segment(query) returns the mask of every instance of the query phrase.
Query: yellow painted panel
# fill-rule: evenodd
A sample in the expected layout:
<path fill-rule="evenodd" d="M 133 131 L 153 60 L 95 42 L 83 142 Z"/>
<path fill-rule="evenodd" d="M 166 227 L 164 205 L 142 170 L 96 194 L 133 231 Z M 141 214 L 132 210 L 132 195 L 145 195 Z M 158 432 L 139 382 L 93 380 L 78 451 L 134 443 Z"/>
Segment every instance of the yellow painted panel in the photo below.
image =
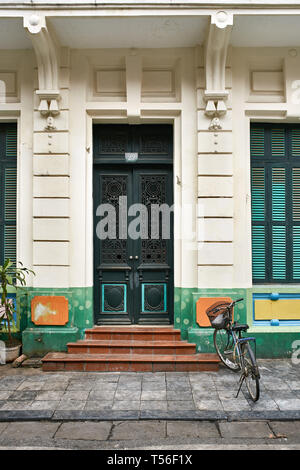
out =
<path fill-rule="evenodd" d="M 255 320 L 269 320 L 273 319 L 286 320 L 300 320 L 300 299 L 281 299 L 274 301 L 266 299 L 256 299 L 255 302 Z"/>

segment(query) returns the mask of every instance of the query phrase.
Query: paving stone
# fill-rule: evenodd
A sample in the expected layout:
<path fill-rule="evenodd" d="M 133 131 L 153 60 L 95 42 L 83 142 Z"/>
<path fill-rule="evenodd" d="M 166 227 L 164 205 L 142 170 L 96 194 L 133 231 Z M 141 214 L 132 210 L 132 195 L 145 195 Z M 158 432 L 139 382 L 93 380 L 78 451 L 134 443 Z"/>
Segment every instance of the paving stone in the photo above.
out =
<path fill-rule="evenodd" d="M 230 400 L 221 400 L 222 408 L 223 406 L 224 411 L 247 411 L 245 410 L 251 411 L 251 407 L 250 405 L 245 399 L 241 398 L 242 399 Z"/>
<path fill-rule="evenodd" d="M 175 400 L 191 400 L 189 401 L 193 400 L 193 394 L 189 391 L 181 391 L 178 393 L 177 391 L 169 390 L 167 392 L 167 399 L 168 401 Z"/>
<path fill-rule="evenodd" d="M 219 433 L 217 428 L 215 424 L 207 421 L 200 421 L 202 422 L 194 421 L 168 421 L 167 424 L 167 437 L 183 437 L 187 438 L 189 437 L 206 439 L 204 438 L 219 438 Z"/>
<path fill-rule="evenodd" d="M 95 380 L 98 382 L 102 383 L 105 382 L 109 383 L 110 382 L 112 383 L 117 382 L 119 381 L 120 373 L 118 372 L 107 373 L 109 374 L 102 373 L 97 375 Z"/>
<path fill-rule="evenodd" d="M 119 401 L 115 401 L 112 408 L 114 410 L 139 410 L 140 408 L 140 401 L 138 400 L 117 400 Z"/>
<path fill-rule="evenodd" d="M 53 415 L 53 410 L 32 410 L 29 405 L 28 409 L 24 409 L 0 410 L 0 421 L 4 422 L 8 422 L 15 421 L 13 422 L 27 421 L 31 421 L 50 420 Z M 21 403 L 24 404 L 24 402 Z"/>
<path fill-rule="evenodd" d="M 9 398 L 10 402 L 11 400 L 22 401 L 22 400 L 26 401 L 33 400 L 36 398 L 37 392 L 32 390 L 18 391 L 18 390 L 11 393 Z"/>
<path fill-rule="evenodd" d="M 212 391 L 216 391 L 216 386 L 213 382 L 210 382 L 206 383 L 192 383 L 191 385 L 191 389 L 194 391 L 198 391 L 202 392 L 209 393 Z"/>
<path fill-rule="evenodd" d="M 189 384 L 184 383 L 182 384 L 174 382 L 168 382 L 167 385 L 167 390 L 174 391 L 189 391 L 191 388 Z"/>
<path fill-rule="evenodd" d="M 249 403 L 251 407 L 252 411 L 274 410 L 279 410 L 279 408 L 277 404 L 273 399 L 263 398 L 258 398 L 260 399 L 256 402 L 250 401 L 250 399 L 249 398 Z"/>
<path fill-rule="evenodd" d="M 40 401 L 44 400 L 48 401 L 50 400 L 54 401 L 61 400 L 64 395 L 64 391 L 40 391 L 39 393 L 38 391 L 35 399 L 36 400 Z"/>
<path fill-rule="evenodd" d="M 5 430 L 8 425 L 8 423 L 2 422 L 0 422 L 0 439 L 1 437 L 1 433 Z"/>
<path fill-rule="evenodd" d="M 118 383 L 116 382 L 102 382 L 96 381 L 93 386 L 92 389 L 94 391 L 110 392 L 114 392 L 116 389 L 118 385 Z"/>
<path fill-rule="evenodd" d="M 142 382 L 140 381 L 138 382 L 119 382 L 117 387 L 119 391 L 120 390 L 139 391 L 140 391 L 142 386 Z"/>
<path fill-rule="evenodd" d="M 37 410 L 52 410 L 54 411 L 58 406 L 60 402 L 56 400 L 44 400 L 40 401 L 33 401 L 30 407 L 30 409 Z"/>
<path fill-rule="evenodd" d="M 40 439 L 47 438 L 52 438 L 57 430 L 60 424 L 52 422 L 39 422 L 34 421 L 30 422 L 17 422 L 9 423 L 5 430 L 1 433 L 1 439 L 11 439 L 12 437 L 16 440 L 22 440 L 36 438 Z"/>
<path fill-rule="evenodd" d="M 98 401 L 88 400 L 86 403 L 84 410 L 108 410 L 112 409 L 113 403 L 113 401 L 112 400 L 108 400 Z"/>
<path fill-rule="evenodd" d="M 111 435 L 110 440 L 140 440 L 144 441 L 154 439 L 165 438 L 166 434 L 166 423 L 162 421 L 130 421 L 128 422 L 114 423 Z"/>
<path fill-rule="evenodd" d="M 300 391 L 300 380 L 293 380 L 289 381 L 289 387 L 292 389 L 290 390 L 295 390 Z"/>
<path fill-rule="evenodd" d="M 41 390 L 44 384 L 44 382 L 42 381 L 36 381 L 38 382 L 30 381 L 27 380 L 22 383 L 21 383 L 17 389 L 19 391 L 36 391 Z"/>
<path fill-rule="evenodd" d="M 286 436 L 287 438 L 294 437 L 300 439 L 300 423 L 299 421 L 289 422 L 281 422 L 271 421 L 269 424 L 276 436 Z"/>
<path fill-rule="evenodd" d="M 67 387 L 67 391 L 90 391 L 94 388 L 95 382 L 96 381 L 88 382 L 83 381 L 79 381 L 74 383 L 69 383 Z"/>
<path fill-rule="evenodd" d="M 222 403 L 221 403 L 219 399 L 212 399 L 204 398 L 206 399 L 195 400 L 195 405 L 198 410 L 223 411 Z"/>
<path fill-rule="evenodd" d="M 193 391 L 192 395 L 194 400 L 196 401 L 200 401 L 204 399 L 204 400 L 210 398 L 208 399 L 218 400 L 219 398 L 218 392 L 216 391 L 203 391 L 195 390 L 197 391 Z"/>
<path fill-rule="evenodd" d="M 0 399 L 1 401 L 4 400 L 8 399 L 12 392 L 10 391 L 0 391 Z"/>
<path fill-rule="evenodd" d="M 23 400 L 24 401 L 6 401 L 1 408 L 1 411 L 6 410 L 27 410 L 31 408 L 32 400 L 27 401 Z"/>
<path fill-rule="evenodd" d="M 0 390 L 3 391 L 13 391 L 17 389 L 24 380 L 24 377 L 20 376 L 13 376 L 15 377 L 1 378 L 0 381 Z"/>
<path fill-rule="evenodd" d="M 123 389 L 119 390 L 119 388 L 118 388 L 114 396 L 114 399 L 117 400 L 127 400 L 125 401 L 134 400 L 140 400 L 141 396 L 141 392 L 140 391 L 136 391 L 129 389 Z"/>
<path fill-rule="evenodd" d="M 248 422 L 228 422 L 230 423 L 223 422 L 219 423 L 219 427 L 220 431 L 222 437 L 227 439 L 234 438 L 266 438 L 270 437 L 271 431 L 267 423 L 263 422 L 255 422 L 252 421 Z"/>
<path fill-rule="evenodd" d="M 173 379 L 171 378 L 178 380 L 181 378 L 188 378 L 188 372 L 166 372 L 165 374 L 167 379 Z"/>
<path fill-rule="evenodd" d="M 288 384 L 289 383 L 284 382 L 284 381 L 273 377 L 270 381 L 267 381 L 263 379 L 261 381 L 261 385 L 262 385 L 268 390 L 287 390 L 287 391 L 291 390 Z"/>
<path fill-rule="evenodd" d="M 152 401 L 148 400 L 146 401 L 141 401 L 140 408 L 141 411 L 160 410 L 161 411 L 168 411 L 168 406 L 166 401 Z"/>
<path fill-rule="evenodd" d="M 113 398 L 115 394 L 115 389 L 111 390 L 107 390 L 95 389 L 89 393 L 89 395 L 88 399 L 93 400 L 105 400 Z"/>
<path fill-rule="evenodd" d="M 168 401 L 168 410 L 172 411 L 177 410 L 194 410 L 195 408 L 195 403 L 192 401 Z"/>
<path fill-rule="evenodd" d="M 107 421 L 118 420 L 116 421 L 127 420 L 138 420 L 140 413 L 138 410 L 132 410 L 128 411 L 124 410 L 56 410 L 52 416 L 52 419 L 60 421 L 67 420 L 67 421 L 74 420 L 94 420 L 99 421 L 103 420 Z M 1 415 L 1 409 L 0 411 L 0 417 Z M 46 411 L 43 412 L 46 413 Z"/>
<path fill-rule="evenodd" d="M 292 399 L 278 399 L 276 398 L 275 400 L 280 410 L 284 411 L 287 410 L 300 410 L 300 399 L 296 398 Z"/>
<path fill-rule="evenodd" d="M 107 440 L 112 426 L 112 423 L 105 421 L 103 422 L 81 422 L 77 423 L 75 422 L 67 423 L 63 423 L 57 432 L 55 436 L 56 439 L 82 440 L 88 440 L 103 441 Z"/>
<path fill-rule="evenodd" d="M 154 400 L 166 400 L 167 396 L 167 394 L 165 390 L 160 390 L 156 391 L 142 391 L 141 395 L 141 399 L 142 401 L 149 400 L 153 401 Z"/>
<path fill-rule="evenodd" d="M 63 400 L 61 401 L 60 401 L 58 407 L 57 405 L 57 410 L 83 410 L 85 406 L 86 402 L 85 401 L 71 400 Z"/>
<path fill-rule="evenodd" d="M 90 392 L 88 391 L 77 390 L 75 391 L 65 391 L 64 396 L 63 394 L 62 400 L 76 400 L 80 401 L 84 400 L 85 401 L 88 399 L 89 395 Z"/>
<path fill-rule="evenodd" d="M 48 391 L 65 391 L 68 385 L 68 382 L 64 381 L 59 381 L 55 382 L 45 382 L 41 390 Z"/>
<path fill-rule="evenodd" d="M 162 391 L 166 391 L 166 383 L 162 382 L 155 382 L 151 381 L 151 382 L 142 383 L 142 391 L 153 391 L 153 390 L 157 391 L 162 390 Z"/>

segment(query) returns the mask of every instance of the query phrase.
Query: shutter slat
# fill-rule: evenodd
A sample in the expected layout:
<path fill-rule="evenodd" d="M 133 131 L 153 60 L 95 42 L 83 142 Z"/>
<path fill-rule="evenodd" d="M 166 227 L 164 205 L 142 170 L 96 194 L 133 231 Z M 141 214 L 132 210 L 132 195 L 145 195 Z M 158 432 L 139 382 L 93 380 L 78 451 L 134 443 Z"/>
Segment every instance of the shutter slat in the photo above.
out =
<path fill-rule="evenodd" d="M 5 197 L 4 195 L 5 202 L 4 206 L 5 220 L 8 221 L 16 221 L 16 195 L 17 173 L 17 168 L 5 168 L 5 185 L 4 183 L 5 191 Z"/>
<path fill-rule="evenodd" d="M 271 129 L 271 147 L 272 157 L 284 157 L 285 155 L 285 129 L 283 128 L 275 128 Z"/>
<path fill-rule="evenodd" d="M 294 226 L 293 229 L 293 277 L 296 281 L 300 279 L 300 226 Z"/>
<path fill-rule="evenodd" d="M 300 168 L 293 168 L 292 173 L 292 195 L 293 215 L 293 220 L 296 221 L 300 221 Z"/>
<path fill-rule="evenodd" d="M 293 128 L 291 132 L 291 141 L 292 139 L 291 146 L 292 156 L 295 157 L 300 157 L 300 129 L 298 128 Z"/>
<path fill-rule="evenodd" d="M 4 257 L 5 259 L 9 258 L 13 263 L 14 266 L 16 266 L 16 226 L 14 225 L 6 225 L 4 231 Z"/>
<path fill-rule="evenodd" d="M 272 168 L 272 220 L 277 221 L 285 221 L 286 217 L 286 185 L 285 168 Z"/>
<path fill-rule="evenodd" d="M 285 280 L 286 276 L 286 230 L 285 226 L 273 226 L 272 231 L 272 276 L 274 280 Z"/>
<path fill-rule="evenodd" d="M 254 280 L 264 280 L 266 276 L 265 253 L 265 226 L 258 226 L 256 225 L 252 227 L 252 264 L 253 276 Z"/>
<path fill-rule="evenodd" d="M 251 129 L 250 138 L 250 144 L 251 156 L 254 157 L 263 157 L 264 155 L 264 129 L 262 128 L 256 128 L 252 127 Z"/>
<path fill-rule="evenodd" d="M 16 126 L 12 126 L 7 129 L 6 136 L 6 156 L 7 158 L 16 159 L 17 155 L 17 137 Z"/>
<path fill-rule="evenodd" d="M 265 172 L 264 168 L 252 168 L 252 220 L 257 221 L 263 221 L 265 218 Z"/>

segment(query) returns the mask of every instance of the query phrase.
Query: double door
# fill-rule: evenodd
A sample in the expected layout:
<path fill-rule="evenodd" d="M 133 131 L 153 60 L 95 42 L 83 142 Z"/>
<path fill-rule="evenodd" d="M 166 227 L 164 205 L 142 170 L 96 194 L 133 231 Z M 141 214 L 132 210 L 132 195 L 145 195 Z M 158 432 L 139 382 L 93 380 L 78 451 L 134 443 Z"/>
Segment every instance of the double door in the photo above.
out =
<path fill-rule="evenodd" d="M 97 324 L 167 324 L 173 322 L 173 187 L 172 165 L 146 165 L 94 165 L 94 212 L 95 216 L 94 233 L 94 290 L 95 320 Z"/>

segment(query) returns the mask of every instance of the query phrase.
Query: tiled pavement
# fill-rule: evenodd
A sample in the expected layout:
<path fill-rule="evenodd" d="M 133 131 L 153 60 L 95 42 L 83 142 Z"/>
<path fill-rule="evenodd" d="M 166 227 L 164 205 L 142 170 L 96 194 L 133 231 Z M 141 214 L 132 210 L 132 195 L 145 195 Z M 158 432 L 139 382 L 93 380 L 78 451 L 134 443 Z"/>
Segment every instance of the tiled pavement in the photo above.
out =
<path fill-rule="evenodd" d="M 300 420 L 300 365 L 293 365 L 290 359 L 284 360 L 260 360 L 261 384 L 261 396 L 257 404 L 251 401 L 244 386 L 238 398 L 235 397 L 238 385 L 239 375 L 221 367 L 219 372 L 186 372 L 128 373 L 124 372 L 100 373 L 63 372 L 59 373 L 43 372 L 39 369 L 13 369 L 9 366 L 0 366 L 0 421 L 21 420 L 137 420 L 141 419 L 202 420 L 251 420 L 255 419 L 270 420 Z"/>

